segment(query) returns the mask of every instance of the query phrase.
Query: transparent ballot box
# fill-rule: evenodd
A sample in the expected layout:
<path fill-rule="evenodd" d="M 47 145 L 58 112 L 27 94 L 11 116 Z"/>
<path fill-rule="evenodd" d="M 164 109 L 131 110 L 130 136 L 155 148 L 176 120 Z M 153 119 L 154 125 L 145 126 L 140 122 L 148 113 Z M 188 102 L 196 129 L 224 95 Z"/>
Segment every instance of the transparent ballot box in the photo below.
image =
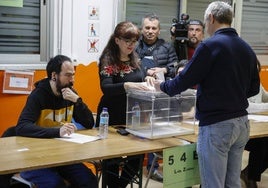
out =
<path fill-rule="evenodd" d="M 190 134 L 194 134 L 195 116 L 195 111 L 196 95 L 195 90 L 188 90 L 185 92 L 175 96 L 171 97 L 166 94 L 162 92 L 150 91 L 142 91 L 132 90 L 127 93 L 126 125 L 126 130 L 132 134 L 137 136 L 151 139 L 167 137 Z M 138 113 L 136 109 L 139 109 Z M 136 107 L 138 104 L 139 108 Z"/>

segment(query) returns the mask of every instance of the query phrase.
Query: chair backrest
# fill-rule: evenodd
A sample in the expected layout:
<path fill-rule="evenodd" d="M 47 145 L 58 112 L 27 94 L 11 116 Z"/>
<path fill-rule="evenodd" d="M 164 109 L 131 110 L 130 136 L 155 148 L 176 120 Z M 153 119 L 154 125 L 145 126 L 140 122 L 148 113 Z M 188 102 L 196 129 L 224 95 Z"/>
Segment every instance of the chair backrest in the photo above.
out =
<path fill-rule="evenodd" d="M 13 127 L 10 127 L 3 133 L 1 137 L 5 137 L 16 136 L 16 129 L 15 131 L 16 126 L 11 126 Z"/>

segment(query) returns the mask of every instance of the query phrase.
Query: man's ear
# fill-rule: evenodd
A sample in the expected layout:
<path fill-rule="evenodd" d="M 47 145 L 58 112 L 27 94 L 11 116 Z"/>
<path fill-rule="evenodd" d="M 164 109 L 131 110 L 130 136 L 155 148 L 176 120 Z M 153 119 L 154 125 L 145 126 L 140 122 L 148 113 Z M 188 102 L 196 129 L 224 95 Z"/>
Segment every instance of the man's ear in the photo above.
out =
<path fill-rule="evenodd" d="M 52 72 L 51 74 L 51 78 L 54 82 L 55 81 L 57 80 L 57 76 L 56 72 Z"/>
<path fill-rule="evenodd" d="M 209 18 L 208 16 L 209 22 L 211 24 L 213 24 L 215 20 L 213 15 L 211 14 L 209 14 Z"/>

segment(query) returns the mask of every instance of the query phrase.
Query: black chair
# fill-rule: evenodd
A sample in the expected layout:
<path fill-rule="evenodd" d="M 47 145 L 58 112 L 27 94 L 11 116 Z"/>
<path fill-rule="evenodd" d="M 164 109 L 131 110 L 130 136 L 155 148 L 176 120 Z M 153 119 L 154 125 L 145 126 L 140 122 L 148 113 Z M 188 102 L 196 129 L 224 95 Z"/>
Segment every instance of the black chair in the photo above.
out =
<path fill-rule="evenodd" d="M 115 173 L 108 170 L 108 166 L 112 164 L 116 164 L 121 169 L 121 173 L 124 169 L 125 173 L 129 174 L 129 175 L 134 173 L 134 175 L 132 178 L 128 179 L 124 178 L 126 177 L 120 177 L 123 178 L 129 182 L 131 186 L 131 188 L 133 188 L 133 184 L 137 184 L 139 188 L 142 188 L 142 184 L 143 168 L 143 163 L 144 155 L 138 155 L 136 156 L 130 156 L 106 160 L 103 160 L 102 163 L 102 188 L 106 188 L 107 186 L 107 176 L 110 175 L 114 176 L 114 178 L 118 178 L 118 174 L 113 174 Z M 128 162 L 129 159 L 136 159 L 140 162 L 137 164 L 134 165 L 136 166 L 135 167 L 130 165 Z M 137 166 L 138 164 L 138 171 L 134 170 Z"/>
<path fill-rule="evenodd" d="M 102 161 L 100 160 L 96 160 L 94 161 L 89 161 L 88 163 L 94 164 L 93 165 L 95 169 L 95 174 L 98 181 L 98 184 L 100 180 L 102 175 Z"/>

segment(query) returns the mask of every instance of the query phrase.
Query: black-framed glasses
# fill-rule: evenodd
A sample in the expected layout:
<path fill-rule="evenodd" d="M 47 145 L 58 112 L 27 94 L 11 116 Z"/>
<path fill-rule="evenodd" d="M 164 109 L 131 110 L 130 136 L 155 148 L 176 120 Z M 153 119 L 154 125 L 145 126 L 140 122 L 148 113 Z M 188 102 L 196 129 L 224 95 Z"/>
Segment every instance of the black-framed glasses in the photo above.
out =
<path fill-rule="evenodd" d="M 134 39 L 130 39 L 122 38 L 121 37 L 118 39 L 122 40 L 129 46 L 137 43 L 137 40 L 136 39 L 132 40 Z"/>

